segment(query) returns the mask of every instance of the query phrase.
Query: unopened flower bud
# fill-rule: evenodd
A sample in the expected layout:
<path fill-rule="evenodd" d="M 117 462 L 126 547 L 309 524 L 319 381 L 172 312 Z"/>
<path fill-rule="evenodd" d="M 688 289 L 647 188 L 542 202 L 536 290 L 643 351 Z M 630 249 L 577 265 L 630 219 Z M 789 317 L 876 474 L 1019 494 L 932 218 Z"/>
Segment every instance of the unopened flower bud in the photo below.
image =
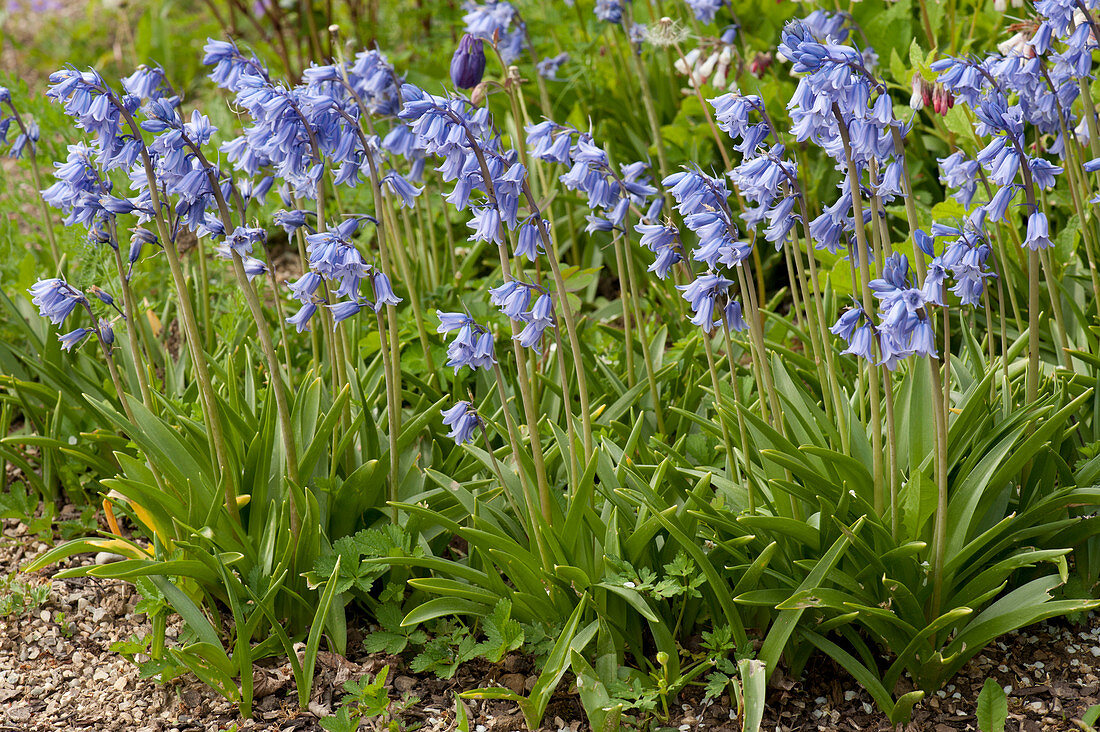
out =
<path fill-rule="evenodd" d="M 773 62 L 773 56 L 770 52 L 756 53 L 756 55 L 749 64 L 749 70 L 752 75 L 759 78 L 770 67 Z"/>
<path fill-rule="evenodd" d="M 488 82 L 483 81 L 475 87 L 471 94 L 471 102 L 476 106 L 480 106 L 484 101 L 487 95 Z"/>
<path fill-rule="evenodd" d="M 466 33 L 461 40 L 451 60 L 450 69 L 451 78 L 456 87 L 462 89 L 470 89 L 476 86 L 481 81 L 484 74 L 486 63 L 482 40 Z"/>

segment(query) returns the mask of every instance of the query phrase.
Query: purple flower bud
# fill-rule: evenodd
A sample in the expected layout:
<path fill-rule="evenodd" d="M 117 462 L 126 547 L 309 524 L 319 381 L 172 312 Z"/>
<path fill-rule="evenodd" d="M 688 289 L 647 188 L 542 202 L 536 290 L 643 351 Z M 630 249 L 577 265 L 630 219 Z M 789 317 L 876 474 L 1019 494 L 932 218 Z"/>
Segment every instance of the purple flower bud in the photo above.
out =
<path fill-rule="evenodd" d="M 480 82 L 484 74 L 486 62 L 482 40 L 466 33 L 461 40 L 451 60 L 450 71 L 451 78 L 456 87 L 462 89 L 471 89 Z"/>
<path fill-rule="evenodd" d="M 103 343 L 107 345 L 112 345 L 115 339 L 115 335 L 111 324 L 108 320 L 100 318 L 98 322 L 99 332 L 100 337 Z"/>

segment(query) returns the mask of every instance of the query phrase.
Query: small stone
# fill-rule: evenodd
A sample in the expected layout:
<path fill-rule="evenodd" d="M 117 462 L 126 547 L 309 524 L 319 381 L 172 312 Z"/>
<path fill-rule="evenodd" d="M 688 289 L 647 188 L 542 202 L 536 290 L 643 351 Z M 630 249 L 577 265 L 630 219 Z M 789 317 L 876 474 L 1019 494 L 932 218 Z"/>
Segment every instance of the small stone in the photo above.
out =
<path fill-rule="evenodd" d="M 8 710 L 7 714 L 9 721 L 16 722 L 26 722 L 30 720 L 31 716 L 31 709 L 25 705 L 19 705 Z"/>
<path fill-rule="evenodd" d="M 524 691 L 526 679 L 524 675 L 515 673 L 510 673 L 502 675 L 499 680 L 502 685 L 517 694 L 522 694 Z"/>
<path fill-rule="evenodd" d="M 100 552 L 95 555 L 94 562 L 97 565 L 104 565 L 121 561 L 122 561 L 126 558 L 122 555 L 109 552 Z"/>

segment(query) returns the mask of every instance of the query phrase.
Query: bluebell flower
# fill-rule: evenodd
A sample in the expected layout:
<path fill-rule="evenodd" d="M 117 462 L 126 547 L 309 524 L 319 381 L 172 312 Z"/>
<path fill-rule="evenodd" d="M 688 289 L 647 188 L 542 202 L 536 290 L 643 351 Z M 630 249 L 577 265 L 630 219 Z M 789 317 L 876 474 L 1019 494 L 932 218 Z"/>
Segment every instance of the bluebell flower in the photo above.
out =
<path fill-rule="evenodd" d="M 649 249 L 655 256 L 655 260 L 648 269 L 656 274 L 661 280 L 666 278 L 672 266 L 681 261 L 683 249 L 676 226 L 670 225 L 638 223 L 634 228 L 641 236 L 639 244 Z"/>
<path fill-rule="evenodd" d="M 371 277 L 372 285 L 376 299 L 375 310 L 379 309 L 383 305 L 397 305 L 403 300 L 395 294 L 387 274 L 372 268 Z"/>
<path fill-rule="evenodd" d="M 328 306 L 333 318 L 334 331 L 338 327 L 339 323 L 356 315 L 365 307 L 369 307 L 375 309 L 373 304 L 368 301 L 359 299 L 352 299 L 338 302 Z"/>
<path fill-rule="evenodd" d="M 37 281 L 28 291 L 32 296 L 32 303 L 38 307 L 40 316 L 46 318 L 56 325 L 61 324 L 76 307 L 87 303 L 86 297 L 61 278 L 51 278 Z"/>
<path fill-rule="evenodd" d="M 311 300 L 303 303 L 302 307 L 293 315 L 286 318 L 286 322 L 294 326 L 299 333 L 310 330 L 309 323 L 311 319 L 317 310 L 317 304 Z"/>
<path fill-rule="evenodd" d="M 535 261 L 542 251 L 541 232 L 532 217 L 520 226 L 516 239 L 516 247 L 513 255 L 518 258 L 525 258 L 529 261 Z M 549 225 L 544 220 L 543 225 Z"/>
<path fill-rule="evenodd" d="M 97 326 L 98 336 L 104 344 L 108 346 L 113 345 L 115 338 L 113 327 L 110 321 L 99 317 Z"/>
<path fill-rule="evenodd" d="M 399 198 L 401 205 L 411 208 L 414 206 L 415 200 L 422 192 L 424 188 L 415 186 L 395 171 L 390 171 L 383 176 L 382 182 L 391 193 L 395 194 Z"/>
<path fill-rule="evenodd" d="M 709 23 L 713 21 L 719 9 L 726 4 L 726 0 L 685 0 L 697 20 L 704 23 Z"/>
<path fill-rule="evenodd" d="M 462 7 L 468 12 L 463 17 L 468 34 L 497 44 L 498 51 L 506 65 L 513 64 L 519 57 L 526 45 L 525 39 L 526 31 L 525 25 L 513 6 L 503 0 L 488 0 L 482 6 L 469 0 Z"/>
<path fill-rule="evenodd" d="M 1036 210 L 1029 215 L 1027 227 L 1027 231 L 1024 245 L 1033 251 L 1048 248 L 1054 246 L 1049 237 L 1048 222 L 1045 214 L 1041 211 Z"/>
<path fill-rule="evenodd" d="M 977 161 L 969 158 L 960 150 L 946 157 L 938 159 L 941 172 L 940 179 L 947 187 L 956 190 L 951 194 L 963 207 L 968 209 L 977 190 L 979 165 Z"/>
<path fill-rule="evenodd" d="M 258 244 L 262 247 L 266 241 L 266 231 L 261 228 L 240 226 L 226 237 L 226 244 L 234 251 L 243 257 L 246 257 L 251 254 L 255 245 Z"/>
<path fill-rule="evenodd" d="M 502 242 L 501 227 L 501 215 L 494 206 L 486 206 L 475 211 L 474 218 L 466 225 L 475 231 L 468 237 L 468 241 L 484 241 L 489 243 L 498 244 Z"/>
<path fill-rule="evenodd" d="M 850 342 L 856 329 L 862 322 L 865 318 L 865 313 L 858 302 L 854 302 L 852 307 L 845 310 L 840 316 L 834 325 L 830 327 L 830 331 L 846 342 Z"/>
<path fill-rule="evenodd" d="M 536 71 L 541 77 L 550 81 L 560 81 L 557 74 L 561 67 L 563 65 L 569 61 L 570 57 L 567 52 L 563 52 L 551 57 L 545 57 L 536 64 Z"/>
<path fill-rule="evenodd" d="M 483 423 L 472 404 L 467 401 L 460 401 L 450 409 L 441 411 L 444 425 L 451 427 L 451 431 L 448 435 L 458 444 L 462 444 L 473 441 L 476 437 L 476 431 Z"/>
<path fill-rule="evenodd" d="M 213 254 L 217 257 L 228 261 L 232 261 L 234 256 L 240 256 L 245 273 L 248 279 L 251 280 L 267 272 L 267 266 L 262 260 L 246 255 L 242 255 L 234 249 L 228 244 L 223 243 L 213 247 Z"/>
<path fill-rule="evenodd" d="M 287 285 L 291 292 L 294 299 L 298 300 L 303 304 L 307 304 L 314 301 L 317 291 L 323 282 L 323 278 L 315 272 L 310 271 L 305 273 L 296 281 Z"/>
<path fill-rule="evenodd" d="M 875 360 L 873 349 L 874 332 L 871 325 L 868 323 L 855 328 L 848 343 L 848 347 L 842 351 L 842 354 L 847 354 L 854 355 L 874 364 Z"/>
<path fill-rule="evenodd" d="M 278 210 L 273 215 L 273 220 L 275 224 L 283 228 L 289 238 L 293 237 L 296 231 L 306 225 L 307 217 L 311 213 L 303 210 Z"/>
<path fill-rule="evenodd" d="M 79 344 L 87 336 L 94 331 L 87 328 L 81 327 L 64 334 L 59 334 L 58 338 L 60 339 L 62 350 L 71 351 L 73 347 Z"/>
<path fill-rule="evenodd" d="M 530 303 L 531 294 L 534 286 L 518 280 L 509 280 L 497 287 L 490 289 L 490 300 L 492 304 L 500 308 L 503 313 L 511 320 L 522 321 Z"/>
<path fill-rule="evenodd" d="M 596 0 L 594 9 L 594 13 L 599 20 L 614 24 L 620 24 L 622 21 L 622 15 L 623 9 L 622 4 L 623 0 Z"/>

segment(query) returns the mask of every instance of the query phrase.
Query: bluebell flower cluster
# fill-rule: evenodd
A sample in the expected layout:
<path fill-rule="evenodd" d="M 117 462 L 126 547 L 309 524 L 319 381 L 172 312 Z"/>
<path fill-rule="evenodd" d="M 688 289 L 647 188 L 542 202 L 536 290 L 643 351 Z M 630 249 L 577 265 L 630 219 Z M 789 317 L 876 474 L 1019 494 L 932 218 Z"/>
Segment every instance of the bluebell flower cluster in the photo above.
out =
<path fill-rule="evenodd" d="M 632 206 L 642 212 L 646 218 L 653 220 L 659 215 L 661 201 L 648 176 L 648 165 L 641 161 L 622 165 L 616 171 L 607 152 L 596 144 L 592 135 L 547 120 L 527 128 L 529 152 L 537 159 L 569 166 L 569 170 L 558 178 L 567 189 L 581 193 L 592 212 L 588 217 L 588 232 L 621 229 Z"/>
<path fill-rule="evenodd" d="M 41 316 L 49 320 L 55 325 L 61 325 L 78 307 L 84 309 L 93 319 L 93 328 L 80 327 L 58 335 L 62 349 L 68 351 L 80 343 L 88 336 L 94 334 L 108 347 L 114 342 L 114 333 L 111 323 L 107 319 L 95 317 L 88 299 L 85 294 L 74 288 L 62 278 L 50 278 L 37 281 L 28 291 L 32 297 L 32 302 L 38 309 Z M 89 289 L 101 301 L 118 311 L 111 296 L 96 286 Z"/>
<path fill-rule="evenodd" d="M 470 401 L 460 401 L 449 409 L 440 411 L 443 417 L 443 424 L 451 428 L 448 437 L 452 438 L 456 444 L 462 444 L 473 441 L 476 437 L 476 430 L 484 424 Z"/>
<path fill-rule="evenodd" d="M 895 148 L 895 133 L 905 136 L 906 126 L 894 119 L 892 100 L 884 85 L 873 76 L 863 52 L 840 42 L 847 32 L 839 30 L 843 17 L 821 14 L 803 21 L 792 21 L 783 31 L 779 52 L 792 63 L 792 70 L 802 75 L 788 106 L 792 123 L 791 132 L 799 142 L 811 140 L 839 163 L 839 167 L 847 173 L 849 156 L 856 178 L 862 181 L 865 172 L 878 171 L 868 182 L 875 194 L 887 203 L 902 194 L 903 152 Z M 849 183 L 843 180 L 838 184 L 839 198 L 810 223 L 810 233 L 817 247 L 836 252 L 846 246 L 856 258 L 871 255 L 856 250 L 854 236 L 855 223 Z M 863 208 L 864 224 L 872 213 Z"/>
<path fill-rule="evenodd" d="M 524 324 L 523 330 L 512 337 L 521 345 L 541 353 L 540 345 L 544 331 L 555 324 L 552 296 L 540 286 L 523 282 L 519 280 L 510 280 L 497 287 L 490 289 L 490 299 L 510 320 Z M 536 296 L 535 303 L 531 304 L 532 297 Z"/>
<path fill-rule="evenodd" d="M 752 243 L 739 238 L 739 230 L 732 217 L 728 202 L 729 191 L 724 180 L 710 176 L 697 169 L 674 173 L 663 180 L 662 184 L 676 202 L 676 206 L 686 227 L 697 235 L 698 243 L 691 256 L 693 260 L 705 263 L 709 269 L 716 269 L 720 266 L 735 268 L 752 253 Z"/>
<path fill-rule="evenodd" d="M 981 227 L 977 225 L 975 218 L 971 217 L 960 226 L 952 226 L 940 223 L 934 223 L 931 230 L 931 240 L 944 237 L 949 239 L 942 254 L 933 258 L 929 265 L 924 288 L 926 299 L 938 305 L 943 305 L 943 282 L 949 276 L 955 281 L 950 291 L 958 296 L 963 306 L 975 306 L 979 304 L 986 279 L 995 275 L 989 269 L 988 262 L 992 249 Z"/>
<path fill-rule="evenodd" d="M 878 339 L 879 353 L 879 362 L 892 370 L 899 361 L 911 355 L 936 357 L 935 339 L 928 312 L 928 301 L 922 289 L 910 285 L 908 260 L 903 254 L 893 254 L 884 262 L 882 277 L 871 281 L 869 285 L 879 303 L 880 322 L 875 331 Z M 861 341 L 858 355 L 869 359 Z"/>
<path fill-rule="evenodd" d="M 335 184 L 354 186 L 360 182 L 367 155 L 374 152 L 364 150 L 358 131 L 359 106 L 345 90 L 342 70 L 334 66 L 313 67 L 305 71 L 303 84 L 289 88 L 271 80 L 265 67 L 253 56 L 246 56 L 234 43 L 210 40 L 205 47 L 204 63 L 214 66 L 210 76 L 216 83 L 234 93 L 236 105 L 249 113 L 253 123 L 242 135 L 225 144 L 222 149 L 237 170 L 253 176 L 269 165 L 277 177 L 287 182 L 296 196 L 308 199 L 317 198 L 317 187 L 327 165 L 335 168 Z"/>
<path fill-rule="evenodd" d="M 98 218 L 109 216 L 102 199 L 110 194 L 112 185 L 110 180 L 101 177 L 95 161 L 96 150 L 82 142 L 68 146 L 68 155 L 64 163 L 54 163 L 56 181 L 41 192 L 45 201 L 65 214 L 64 223 L 68 226 L 80 223 L 91 230 Z"/>
<path fill-rule="evenodd" d="M 662 222 L 650 223 L 642 222 L 635 225 L 634 230 L 642 235 L 638 243 L 652 252 L 655 257 L 647 270 L 655 273 L 659 279 L 666 279 L 672 267 L 683 260 L 683 245 L 680 238 L 678 229 L 669 222 Z"/>
<path fill-rule="evenodd" d="M 623 4 L 624 0 L 596 0 L 594 8 L 594 13 L 599 20 L 613 24 L 622 24 Z"/>
<path fill-rule="evenodd" d="M 13 158 L 20 158 L 25 150 L 29 148 L 33 151 L 40 137 L 40 131 L 36 121 L 32 119 L 24 123 L 22 118 L 18 116 L 12 101 L 10 90 L 0 85 L 0 146 L 7 145 L 12 123 L 15 122 L 19 131 L 8 147 L 8 155 Z M 11 113 L 6 115 L 3 109 L 3 105 L 7 105 Z"/>
<path fill-rule="evenodd" d="M 309 270 L 294 282 L 287 284 L 292 298 L 300 303 L 300 309 L 285 320 L 301 332 L 309 330 L 311 320 L 320 307 L 328 307 L 335 325 L 357 314 L 365 307 L 377 311 L 384 305 L 396 305 L 402 301 L 394 292 L 388 276 L 367 262 L 352 240 L 362 220 L 354 216 L 325 231 L 307 234 L 305 238 Z M 370 280 L 373 301 L 363 294 L 363 282 Z M 329 301 L 328 296 L 347 299 L 339 301 Z M 304 226 L 304 217 L 300 217 Z"/>
<path fill-rule="evenodd" d="M 1016 192 L 1030 185 L 1030 200 L 1038 200 L 1038 190 L 1052 188 L 1063 169 L 1038 155 L 1029 155 L 1025 137 L 1026 125 L 1029 121 L 1042 130 L 1045 123 L 1033 111 L 1029 119 L 1020 100 L 1023 95 L 1014 95 L 1017 101 L 1010 104 L 1008 88 L 1003 81 L 1005 63 L 1021 61 L 1019 57 L 1004 58 L 992 56 L 982 61 L 952 58 L 940 59 L 932 64 L 932 70 L 939 74 L 938 80 L 972 109 L 977 119 L 975 131 L 978 136 L 988 138 L 990 142 L 970 161 L 960 153 L 941 160 L 945 182 L 961 184 L 958 199 L 966 205 L 971 203 L 976 188 L 962 180 L 965 175 L 977 171 L 976 165 L 980 165 L 986 178 L 995 188 L 990 200 L 983 205 L 984 215 L 994 222 L 1003 220 Z M 1028 229 L 1024 245 L 1033 250 L 1051 247 L 1046 216 L 1041 210 L 1028 210 Z M 1022 185 L 1017 183 L 1018 175 L 1023 181 Z M 1058 140 L 1059 148 L 1065 140 Z"/>
<path fill-rule="evenodd" d="M 765 239 L 774 243 L 777 249 L 790 238 L 790 232 L 801 217 L 793 211 L 801 193 L 797 180 L 798 172 L 797 162 L 786 159 L 784 145 L 775 143 L 770 149 L 765 146 L 772 133 L 770 122 L 765 118 L 763 104 L 758 96 L 732 92 L 708 101 L 714 106 L 717 125 L 735 140 L 734 150 L 743 156 L 742 162 L 729 172 L 729 177 L 751 207 L 746 209 L 741 217 L 749 229 L 755 229 L 767 220 Z"/>
<path fill-rule="evenodd" d="M 526 26 L 514 6 L 504 0 L 487 0 L 484 5 L 468 0 L 462 5 L 466 13 L 463 17 L 466 33 L 489 42 L 496 44 L 499 53 L 505 65 L 514 63 L 520 56 L 526 47 Z"/>
<path fill-rule="evenodd" d="M 93 137 L 99 165 L 106 171 L 132 166 L 138 159 L 144 144 L 126 122 L 125 117 L 134 115 L 141 106 L 141 98 L 133 94 L 117 95 L 95 70 L 80 72 L 70 67 L 51 73 L 47 96 L 60 104 L 67 115 L 73 118 L 77 127 L 86 131 Z M 177 97 L 162 97 L 166 104 L 178 104 Z"/>
<path fill-rule="evenodd" d="M 159 67 L 152 67 L 142 64 L 128 77 L 124 77 L 120 81 L 123 88 L 127 93 L 136 97 L 143 102 L 160 98 L 169 94 L 164 70 Z"/>
<path fill-rule="evenodd" d="M 457 335 L 448 345 L 446 366 L 453 367 L 456 374 L 461 367 L 468 367 L 475 371 L 479 368 L 490 371 L 496 363 L 494 352 L 494 339 L 492 333 L 478 324 L 469 316 L 463 313 L 437 311 L 437 316 L 440 322 L 436 332 L 446 334 L 457 331 Z"/>
<path fill-rule="evenodd" d="M 473 217 L 467 224 L 472 230 L 469 240 L 499 244 L 504 240 L 504 227 L 511 231 L 521 228 L 518 255 L 530 257 L 536 252 L 531 238 L 533 214 L 520 218 L 520 208 L 527 173 L 515 150 L 503 149 L 486 107 L 476 108 L 462 98 L 450 99 L 429 94 L 411 85 L 405 85 L 402 91 L 405 103 L 399 117 L 409 123 L 419 146 L 425 153 L 443 158 L 438 170 L 444 182 L 454 182 L 454 188 L 444 199 L 460 210 L 471 210 Z"/>
<path fill-rule="evenodd" d="M 725 322 L 731 330 L 738 331 L 744 330 L 747 326 L 743 318 L 739 302 L 730 296 L 729 289 L 735 282 L 714 272 L 708 272 L 701 275 L 690 284 L 677 286 L 682 292 L 682 296 L 690 305 L 693 315 L 690 321 L 701 328 L 707 333 L 711 333 Z"/>

